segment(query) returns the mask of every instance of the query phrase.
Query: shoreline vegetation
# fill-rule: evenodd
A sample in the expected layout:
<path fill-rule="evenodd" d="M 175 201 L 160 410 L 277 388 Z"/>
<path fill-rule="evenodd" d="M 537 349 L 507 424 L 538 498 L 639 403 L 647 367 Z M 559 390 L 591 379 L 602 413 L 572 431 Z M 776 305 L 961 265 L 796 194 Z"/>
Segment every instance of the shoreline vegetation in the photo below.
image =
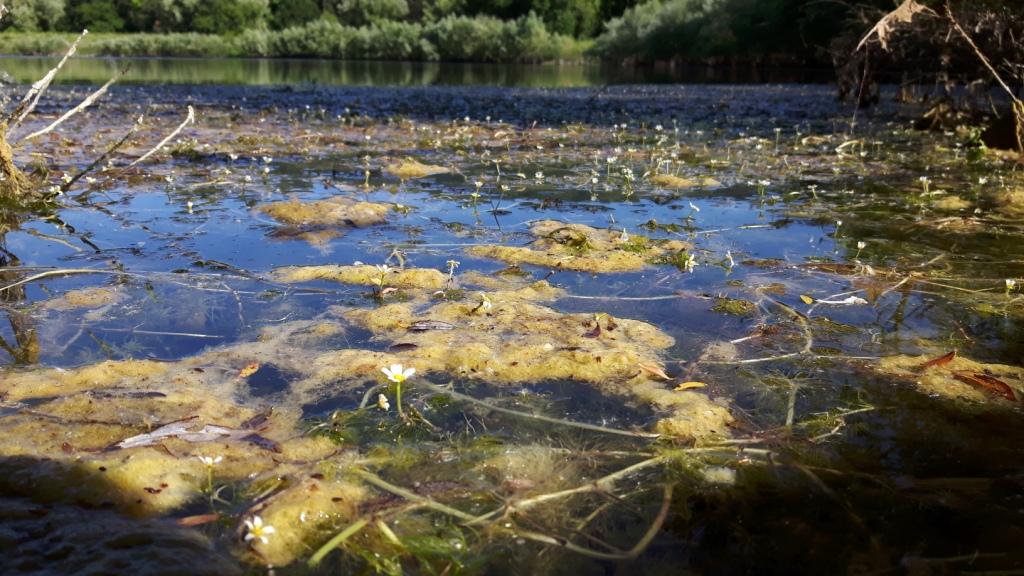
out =
<path fill-rule="evenodd" d="M 80 56 L 122 57 L 306 58 L 357 60 L 386 60 L 503 63 L 534 63 L 564 61 L 583 61 L 593 42 L 550 33 L 539 18 L 531 15 L 516 20 L 508 21 L 487 17 L 449 17 L 428 25 L 394 21 L 388 21 L 363 27 L 346 26 L 336 22 L 321 20 L 281 30 L 248 30 L 232 35 L 194 33 L 90 33 L 79 49 Z M 0 35 L 0 54 L 23 56 L 51 56 L 63 54 L 77 35 L 72 33 L 50 32 L 6 32 Z"/>

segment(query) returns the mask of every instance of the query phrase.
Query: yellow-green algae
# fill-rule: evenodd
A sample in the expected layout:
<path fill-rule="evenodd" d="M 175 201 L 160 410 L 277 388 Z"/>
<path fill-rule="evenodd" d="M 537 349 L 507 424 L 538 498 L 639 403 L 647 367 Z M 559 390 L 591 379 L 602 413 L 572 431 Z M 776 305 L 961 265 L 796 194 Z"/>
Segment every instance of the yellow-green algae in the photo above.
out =
<path fill-rule="evenodd" d="M 70 290 L 60 296 L 47 301 L 43 304 L 43 308 L 51 310 L 64 311 L 97 308 L 117 303 L 123 299 L 125 293 L 114 288 L 98 287 Z"/>
<path fill-rule="evenodd" d="M 952 399 L 962 399 L 979 403 L 986 403 L 995 407 L 1016 405 L 991 392 L 954 378 L 956 373 L 985 374 L 999 379 L 1010 387 L 1018 399 L 1024 398 L 1024 367 L 999 364 L 983 363 L 958 355 L 947 364 L 921 368 L 927 362 L 941 355 L 941 351 L 937 354 L 917 356 L 899 355 L 882 358 L 875 367 L 882 374 L 894 376 L 913 383 L 921 392 Z"/>
<path fill-rule="evenodd" d="M 321 537 L 323 531 L 349 519 L 364 489 L 340 477 L 307 478 L 316 463 L 340 462 L 336 444 L 324 438 L 306 436 L 298 427 L 301 410 L 281 405 L 251 431 L 259 437 L 258 443 L 236 436 L 195 443 L 168 437 L 154 445 L 117 450 L 116 443 L 174 421 L 195 422 L 194 430 L 206 423 L 241 430 L 262 413 L 235 401 L 245 383 L 237 369 L 250 358 L 276 358 L 270 350 L 287 349 L 286 355 L 296 355 L 299 348 L 287 347 L 287 338 L 305 328 L 304 334 L 333 333 L 325 322 L 286 326 L 278 340 L 223 349 L 177 362 L 124 361 L 103 363 L 72 370 L 43 369 L 5 372 L 1 389 L 6 406 L 21 409 L 0 419 L 0 487 L 5 493 L 23 495 L 38 502 L 78 504 L 93 507 L 110 507 L 127 515 L 143 517 L 167 514 L 207 496 L 208 468 L 198 457 L 223 458 L 212 468 L 215 484 L 247 482 L 264 477 L 283 483 L 283 489 L 259 506 L 281 536 L 265 542 L 250 543 L 262 563 L 286 564 L 308 551 L 298 543 Z"/>
<path fill-rule="evenodd" d="M 391 205 L 359 201 L 338 197 L 334 197 L 325 200 L 306 202 L 293 200 L 269 203 L 261 205 L 257 209 L 281 223 L 300 226 L 368 227 L 386 222 L 386 215 L 391 209 Z"/>
<path fill-rule="evenodd" d="M 649 181 L 653 184 L 666 188 L 672 188 L 681 189 L 699 187 L 716 187 L 721 186 L 720 182 L 710 177 L 687 178 L 668 174 L 657 174 L 649 177 Z"/>
<path fill-rule="evenodd" d="M 673 392 L 640 366 L 661 366 L 660 353 L 674 343 L 673 339 L 652 325 L 640 321 L 587 314 L 565 314 L 531 301 L 537 293 L 544 294 L 549 288 L 546 282 L 537 282 L 528 289 L 482 293 L 462 301 L 425 305 L 418 301 L 392 304 L 375 309 L 334 309 L 348 320 L 368 329 L 387 341 L 409 345 L 400 352 L 374 352 L 349 349 L 326 353 L 314 359 L 315 375 L 305 385 L 314 389 L 322 383 L 355 376 L 376 377 L 380 367 L 396 363 L 415 367 L 421 372 L 440 372 L 502 384 L 525 383 L 554 378 L 591 383 L 607 393 L 632 396 L 669 414 L 655 425 L 659 432 L 687 438 L 707 439 L 728 434 L 727 425 L 732 420 L 727 410 L 697 392 Z M 411 328 L 424 321 L 444 322 L 448 329 L 419 331 Z"/>
<path fill-rule="evenodd" d="M 408 288 L 439 289 L 445 286 L 447 275 L 435 269 L 411 268 L 404 269 L 391 268 L 384 274 L 374 265 L 321 265 L 319 266 L 299 266 L 279 268 L 273 272 L 273 278 L 279 282 L 296 283 L 318 280 L 330 280 L 347 284 L 374 286 L 383 278 L 385 287 Z"/>
<path fill-rule="evenodd" d="M 546 219 L 533 224 L 529 230 L 537 239 L 527 247 L 492 245 L 470 247 L 467 252 L 473 256 L 497 259 L 512 264 L 527 264 L 587 272 L 623 272 L 639 270 L 645 267 L 650 258 L 693 248 L 689 243 L 675 240 L 645 242 L 644 251 L 636 250 L 638 236 L 630 236 L 621 231 L 600 229 L 580 224 L 570 224 Z"/>
<path fill-rule="evenodd" d="M 421 178 L 441 174 L 451 173 L 450 169 L 442 166 L 430 165 L 422 163 L 417 160 L 411 158 L 407 158 L 400 161 L 394 162 L 385 166 L 384 171 L 397 177 L 403 180 Z"/>

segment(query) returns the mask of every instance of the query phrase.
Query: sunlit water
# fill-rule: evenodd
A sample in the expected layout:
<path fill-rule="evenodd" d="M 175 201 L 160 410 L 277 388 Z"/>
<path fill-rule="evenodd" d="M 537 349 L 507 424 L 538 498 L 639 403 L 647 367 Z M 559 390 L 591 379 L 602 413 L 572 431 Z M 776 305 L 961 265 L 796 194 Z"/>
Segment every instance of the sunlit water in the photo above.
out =
<path fill-rule="evenodd" d="M 70 139 L 37 146 L 69 150 L 61 171 L 83 165 L 92 128 L 122 133 L 132 116 L 146 111 L 161 125 L 144 138 L 152 143 L 181 119 L 185 101 L 198 107 L 197 126 L 186 130 L 176 159 L 162 154 L 131 182 L 103 175 L 86 200 L 65 196 L 51 219 L 18 214 L 2 240 L 6 258 L 27 271 L 91 267 L 129 275 L 76 275 L 35 280 L 5 306 L 39 331 L 38 364 L 70 368 L 108 359 L 176 360 L 259 337 L 277 324 L 317 317 L 333 306 L 374 309 L 371 288 L 323 281 L 286 286 L 267 280 L 282 265 L 388 264 L 442 270 L 457 259 L 458 273 L 496 273 L 508 264 L 465 253 L 472 244 L 527 245 L 531 223 L 549 219 L 693 244 L 694 269 L 655 263 L 633 272 L 597 273 L 523 265 L 525 273 L 566 290 L 551 308 L 646 321 L 675 338 L 662 357 L 671 387 L 688 380 L 733 413 L 733 434 L 761 452 L 718 457 L 716 463 L 738 472 L 735 484 L 680 484 L 661 535 L 635 560 L 618 562 L 651 573 L 901 573 L 1020 569 L 1021 493 L 1020 406 L 997 395 L 963 398 L 934 393 L 875 368 L 880 358 L 904 355 L 938 356 L 952 350 L 980 362 L 1017 366 L 1018 380 L 1024 353 L 1021 292 L 1004 281 L 1024 278 L 1024 228 L 1019 213 L 1001 212 L 989 192 L 1020 187 L 1019 178 L 994 158 L 971 162 L 956 136 L 908 131 L 912 109 L 890 106 L 860 115 L 851 132 L 851 113 L 826 86 L 685 86 L 599 89 L 121 87 Z M 287 198 L 309 201 L 339 196 L 393 205 L 385 224 L 353 229 L 319 244 L 296 239 L 256 207 Z M 569 381 L 537 381 L 512 389 L 536 395 L 552 416 L 640 430 L 652 422 L 651 407 Z M 643 444 L 568 434 L 563 430 L 492 413 L 475 424 L 510 445 L 549 441 L 558 446 L 640 450 Z M 492 547 L 482 572 L 525 571 L 607 573 L 614 564 L 561 553 L 552 564 L 526 562 L 544 547 Z M 74 288 L 118 285 L 128 296 L 107 309 L 55 312 L 40 304 Z M 458 172 L 401 181 L 383 167 L 406 156 Z M 231 83 L 278 83 L 293 78 L 277 64 L 245 62 Z M 361 390 L 301 406 L 310 419 L 356 409 Z M 249 383 L 253 404 L 288 387 L 290 375 L 270 368 Z M 553 69 L 525 84 L 579 86 L 598 82 L 586 69 Z M 464 83 L 429 67 L 406 66 L 386 84 Z M 382 351 L 392 343 L 355 326 L 331 346 Z M 303 81 L 358 84 L 370 81 L 341 67 L 310 75 L 311 64 L 297 64 Z M 656 169 L 717 182 L 682 189 L 655 185 L 647 180 Z M 653 514 L 650 500 L 645 514 L 624 506 L 607 523 L 641 531 Z M 151 74 L 177 82 L 201 83 L 209 77 L 176 65 Z M 468 72 L 473 83 L 521 83 L 516 71 Z M 457 484 L 467 479 L 431 461 L 428 477 Z M 86 91 L 77 87 L 41 108 L 51 115 Z M 725 297 L 754 304 L 733 315 L 718 306 Z M 231 547 L 230 529 L 206 530 L 222 550 Z M 464 418 L 441 411 L 438 416 L 451 433 Z M 367 435 L 355 447 L 367 451 L 389 442 Z M 6 342 L 18 341 L 18 324 L 0 328 Z M 441 435 L 423 440 L 424 451 L 446 446 Z M 632 485 L 665 483 L 665 478 L 637 477 Z M 473 391 L 489 394 L 485 377 Z M 39 76 L 27 66 L 14 75 Z M 963 203 L 936 205 L 951 196 Z"/>

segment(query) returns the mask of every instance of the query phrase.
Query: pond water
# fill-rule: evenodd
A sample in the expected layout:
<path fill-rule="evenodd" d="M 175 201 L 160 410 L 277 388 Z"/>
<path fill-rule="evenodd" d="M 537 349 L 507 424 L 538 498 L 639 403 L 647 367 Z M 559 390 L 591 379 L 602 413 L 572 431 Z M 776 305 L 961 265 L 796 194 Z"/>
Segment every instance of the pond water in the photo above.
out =
<path fill-rule="evenodd" d="M 16 145 L 22 167 L 47 166 L 44 186 L 58 186 L 114 146 L 117 150 L 48 205 L 2 210 L 0 429 L 0 523 L 9 573 L 86 572 L 278 573 L 604 574 L 636 569 L 648 573 L 1016 573 L 1023 568 L 1024 454 L 1015 439 L 1024 433 L 1024 183 L 1010 158 L 975 148 L 968 132 L 928 133 L 909 128 L 919 109 L 890 103 L 853 117 L 825 85 L 651 85 L 596 88 L 198 86 L 203 77 L 185 75 L 180 86 L 121 86 L 58 131 Z M 42 127 L 89 93 L 82 85 L 52 88 L 14 142 Z M 188 104 L 196 116 L 164 149 L 131 166 L 185 119 Z M 143 126 L 118 147 L 141 113 Z"/>
<path fill-rule="evenodd" d="M 70 61 L 55 80 L 59 83 L 103 83 L 123 69 L 128 69 L 120 83 L 279 85 L 298 84 L 380 86 L 418 86 L 441 85 L 540 87 L 586 87 L 612 84 L 701 82 L 706 83 L 831 82 L 832 71 L 744 66 L 657 66 L 645 67 L 604 65 L 595 62 L 551 64 L 503 64 L 275 59 L 147 58 L 121 58 L 81 58 Z M 0 57 L 0 68 L 13 82 L 30 83 L 46 74 L 60 59 L 50 57 Z"/>

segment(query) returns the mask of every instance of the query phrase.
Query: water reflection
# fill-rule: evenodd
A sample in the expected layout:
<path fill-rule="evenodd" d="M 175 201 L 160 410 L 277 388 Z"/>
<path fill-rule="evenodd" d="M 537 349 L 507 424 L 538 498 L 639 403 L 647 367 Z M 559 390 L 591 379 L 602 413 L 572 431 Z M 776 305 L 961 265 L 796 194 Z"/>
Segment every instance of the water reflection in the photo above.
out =
<path fill-rule="evenodd" d="M 310 84 L 369 86 L 393 85 L 398 86 L 461 85 L 504 86 L 562 88 L 595 86 L 609 84 L 671 83 L 702 83 L 827 82 L 831 80 L 831 70 L 764 69 L 750 66 L 700 66 L 664 65 L 645 67 L 604 65 L 599 63 L 525 64 L 516 65 L 460 63 L 307 60 L 289 59 L 145 58 L 78 58 L 70 62 L 56 79 L 58 83 L 103 83 L 129 63 L 131 68 L 122 82 L 129 83 L 276 85 L 305 83 Z M 46 57 L 0 57 L 0 68 L 11 80 L 23 83 L 34 82 L 55 65 L 58 59 Z"/>

